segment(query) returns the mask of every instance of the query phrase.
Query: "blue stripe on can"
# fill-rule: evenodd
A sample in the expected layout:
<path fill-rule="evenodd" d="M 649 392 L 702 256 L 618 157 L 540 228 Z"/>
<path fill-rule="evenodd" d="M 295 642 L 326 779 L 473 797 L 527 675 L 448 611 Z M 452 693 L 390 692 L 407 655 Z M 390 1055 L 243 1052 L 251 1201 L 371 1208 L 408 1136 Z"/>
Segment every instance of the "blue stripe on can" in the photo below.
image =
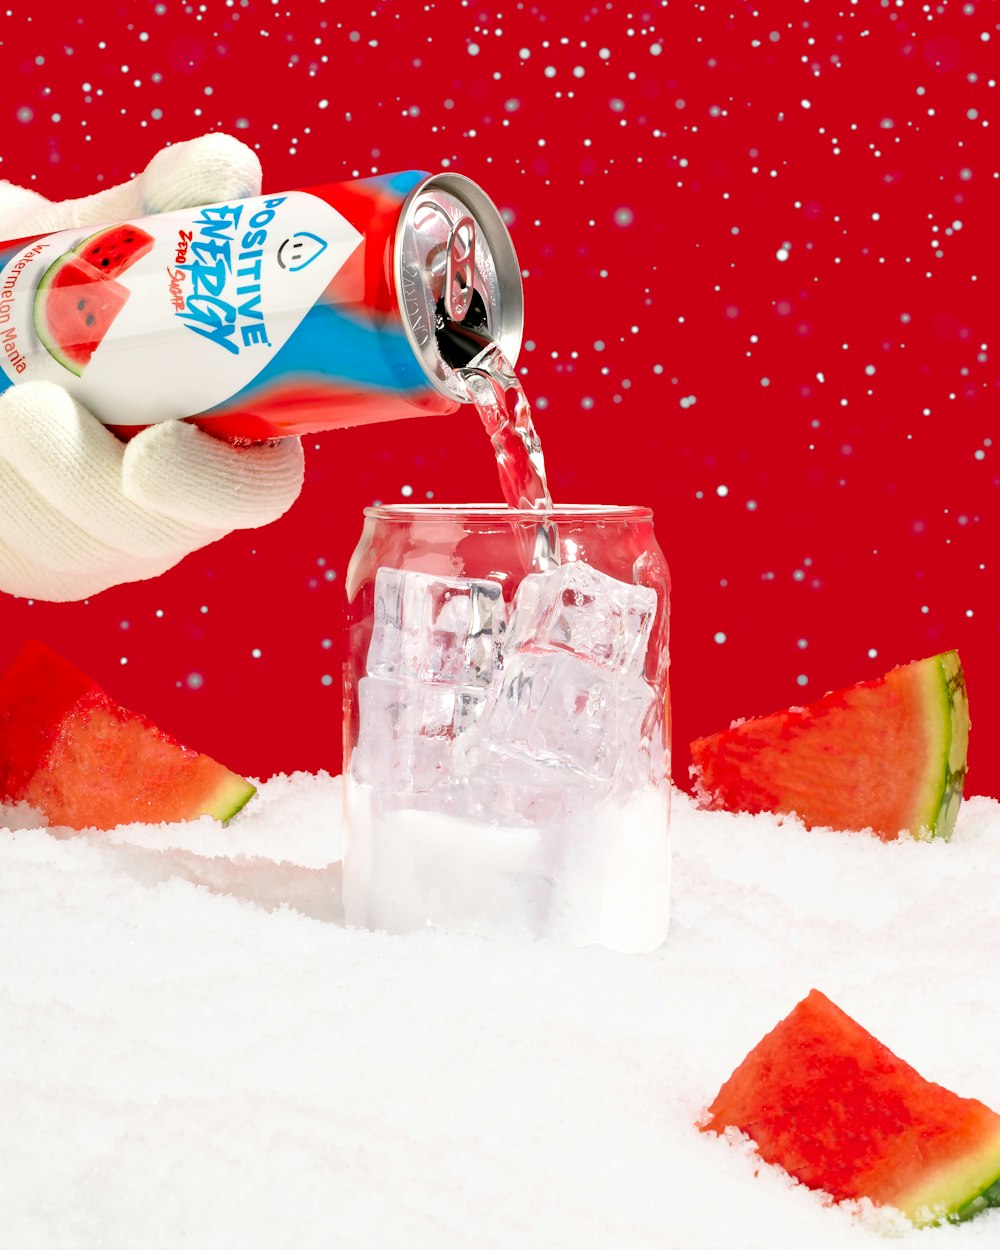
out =
<path fill-rule="evenodd" d="M 385 182 L 388 188 L 402 196 L 406 195 L 418 183 L 428 176 L 425 172 L 411 170 L 387 176 Z"/>
<path fill-rule="evenodd" d="M 339 386 L 367 391 L 390 391 L 410 398 L 433 389 L 403 332 L 389 321 L 380 323 L 359 319 L 330 304 L 318 303 L 311 308 L 289 339 L 253 379 L 231 397 L 207 411 L 211 413 L 239 408 L 252 401 L 265 389 L 273 384 L 298 378 L 325 379 Z"/>

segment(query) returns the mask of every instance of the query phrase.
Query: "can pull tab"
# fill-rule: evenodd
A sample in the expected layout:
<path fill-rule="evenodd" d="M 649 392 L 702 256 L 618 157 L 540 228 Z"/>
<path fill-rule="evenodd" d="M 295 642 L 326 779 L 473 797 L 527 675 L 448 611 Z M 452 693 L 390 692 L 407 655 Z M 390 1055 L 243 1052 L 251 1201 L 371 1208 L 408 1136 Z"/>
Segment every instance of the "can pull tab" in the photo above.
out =
<path fill-rule="evenodd" d="M 470 309 L 474 291 L 476 228 L 474 219 L 466 214 L 452 227 L 447 241 L 445 282 L 443 295 L 446 316 L 455 323 L 463 321 Z"/>

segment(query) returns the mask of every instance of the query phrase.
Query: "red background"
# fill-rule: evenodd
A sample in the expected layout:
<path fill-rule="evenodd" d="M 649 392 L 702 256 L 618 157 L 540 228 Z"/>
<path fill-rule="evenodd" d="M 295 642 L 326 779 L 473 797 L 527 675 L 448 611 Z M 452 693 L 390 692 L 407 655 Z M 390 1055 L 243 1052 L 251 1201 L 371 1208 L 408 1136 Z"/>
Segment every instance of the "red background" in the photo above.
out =
<path fill-rule="evenodd" d="M 128 178 L 165 142 L 225 128 L 259 148 L 268 191 L 409 168 L 458 170 L 477 180 L 507 212 L 525 276 L 527 346 L 520 357 L 558 501 L 649 503 L 674 577 L 673 691 L 677 779 L 686 778 L 688 740 L 741 716 L 773 710 L 949 647 L 959 647 L 968 673 L 974 724 L 970 792 L 1000 794 L 998 697 L 997 490 L 997 254 L 1000 33 L 992 4 L 902 0 L 649 6 L 502 5 L 500 12 L 452 0 L 399 6 L 246 0 L 87 5 L 80 17 L 13 0 L 1 27 L 5 73 L 2 176 L 62 199 Z M 292 513 L 265 531 L 228 537 L 152 583 L 120 587 L 81 605 L 31 604 L 0 595 L 0 665 L 31 635 L 43 638 L 180 737 L 249 774 L 339 767 L 342 574 L 371 501 L 493 499 L 499 495 L 488 444 L 472 415 L 340 432 L 308 440 L 308 483 Z"/>

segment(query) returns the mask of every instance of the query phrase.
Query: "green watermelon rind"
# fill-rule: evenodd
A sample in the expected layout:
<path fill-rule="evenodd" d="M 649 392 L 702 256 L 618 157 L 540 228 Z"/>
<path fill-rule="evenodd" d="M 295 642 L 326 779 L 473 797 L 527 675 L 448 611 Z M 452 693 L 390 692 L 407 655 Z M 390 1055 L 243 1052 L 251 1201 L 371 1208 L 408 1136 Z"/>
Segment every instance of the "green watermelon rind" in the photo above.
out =
<path fill-rule="evenodd" d="M 1000 1207 L 1000 1170 L 997 1178 L 973 1197 L 948 1215 L 948 1219 L 952 1222 L 963 1222 L 987 1209 Z"/>
<path fill-rule="evenodd" d="M 78 366 L 65 355 L 49 332 L 44 306 L 44 297 L 60 268 L 70 259 L 80 260 L 75 251 L 68 251 L 59 256 L 44 272 L 36 290 L 33 303 L 33 321 L 36 334 L 43 347 L 66 370 L 78 377 L 82 377 L 85 366 Z"/>
<path fill-rule="evenodd" d="M 243 808 L 256 793 L 256 787 L 235 773 L 231 773 L 208 800 L 206 806 L 206 814 L 225 824 Z"/>
<path fill-rule="evenodd" d="M 962 800 L 967 769 L 967 755 L 971 723 L 969 713 L 964 671 L 957 651 L 952 650 L 935 657 L 938 663 L 943 696 L 947 702 L 948 739 L 942 754 L 945 765 L 932 823 L 927 826 L 930 835 L 948 840 L 953 832 Z"/>
<path fill-rule="evenodd" d="M 896 1205 L 918 1226 L 934 1224 L 963 1222 L 991 1207 L 1000 1206 L 1000 1135 L 976 1155 L 962 1158 L 940 1172 L 920 1189 L 898 1197 Z"/>
<path fill-rule="evenodd" d="M 970 725 L 964 675 L 958 652 L 953 650 L 919 662 L 914 668 L 919 667 L 928 722 L 938 727 L 940 737 L 928 753 L 927 790 L 916 802 L 908 826 L 919 837 L 949 840 L 953 832 L 963 796 Z"/>

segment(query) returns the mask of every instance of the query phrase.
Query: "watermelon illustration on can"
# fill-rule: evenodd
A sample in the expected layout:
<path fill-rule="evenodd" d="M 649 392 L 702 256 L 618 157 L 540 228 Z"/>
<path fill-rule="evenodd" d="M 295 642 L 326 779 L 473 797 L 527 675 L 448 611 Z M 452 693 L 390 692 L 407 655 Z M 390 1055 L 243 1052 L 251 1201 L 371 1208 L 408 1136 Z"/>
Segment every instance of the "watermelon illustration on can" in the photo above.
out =
<path fill-rule="evenodd" d="M 473 181 L 458 175 L 409 172 L 182 210 L 89 229 L 0 244 L 0 387 L 44 379 L 61 384 L 122 437 L 159 421 L 184 417 L 225 438 L 261 439 L 418 415 L 456 413 L 470 398 L 456 372 L 491 342 L 515 361 L 521 342 L 523 305 L 518 261 L 500 212 Z"/>
<path fill-rule="evenodd" d="M 79 378 L 130 295 L 129 289 L 114 280 L 153 247 L 153 237 L 140 227 L 125 223 L 108 228 L 88 237 L 74 249 L 58 257 L 43 274 L 34 296 L 33 321 L 39 340 L 53 358 Z"/>

